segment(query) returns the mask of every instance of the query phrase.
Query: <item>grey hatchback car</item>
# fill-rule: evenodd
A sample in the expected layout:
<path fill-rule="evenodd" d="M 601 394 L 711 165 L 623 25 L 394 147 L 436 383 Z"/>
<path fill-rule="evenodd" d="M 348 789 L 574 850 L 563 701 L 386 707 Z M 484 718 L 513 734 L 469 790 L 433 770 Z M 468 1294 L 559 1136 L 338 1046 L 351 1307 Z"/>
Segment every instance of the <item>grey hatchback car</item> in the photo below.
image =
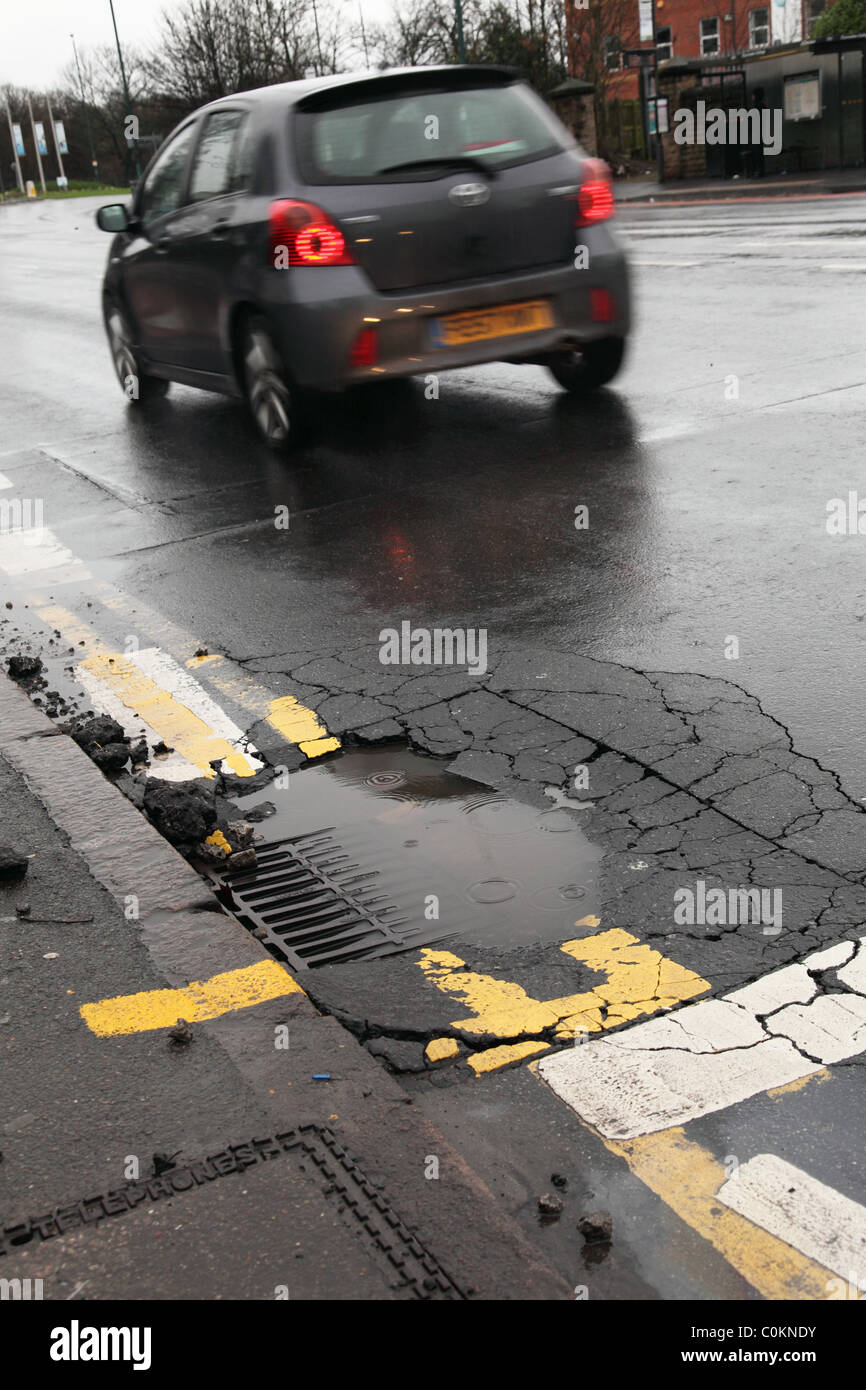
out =
<path fill-rule="evenodd" d="M 129 205 L 113 204 L 98 209 L 97 225 L 114 234 L 103 285 L 103 314 L 115 369 L 128 398 L 140 405 L 165 392 L 172 381 L 246 398 L 259 434 L 271 447 L 286 448 L 297 439 L 308 394 L 391 377 L 431 374 L 497 360 L 545 365 L 565 389 L 579 392 L 608 383 L 620 368 L 630 321 L 629 279 L 624 253 L 610 225 L 615 206 L 606 165 L 585 155 L 540 97 L 510 70 L 460 65 L 298 81 L 222 98 L 188 117 L 158 149 Z"/>

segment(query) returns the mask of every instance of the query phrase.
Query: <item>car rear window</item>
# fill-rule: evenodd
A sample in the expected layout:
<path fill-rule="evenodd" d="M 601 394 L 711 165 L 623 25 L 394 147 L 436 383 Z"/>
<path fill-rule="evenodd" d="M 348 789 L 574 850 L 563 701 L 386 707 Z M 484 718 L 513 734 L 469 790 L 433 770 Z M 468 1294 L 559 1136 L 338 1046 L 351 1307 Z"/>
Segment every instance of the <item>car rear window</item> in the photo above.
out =
<path fill-rule="evenodd" d="M 525 84 L 515 83 L 453 90 L 408 91 L 326 109 L 298 112 L 296 146 L 302 176 L 307 183 L 368 183 L 394 179 L 430 179 L 442 176 L 433 163 L 456 159 L 474 159 L 493 170 L 542 158 L 566 148 L 566 133 L 541 100 Z M 400 165 L 418 165 L 412 169 L 384 172 Z"/>

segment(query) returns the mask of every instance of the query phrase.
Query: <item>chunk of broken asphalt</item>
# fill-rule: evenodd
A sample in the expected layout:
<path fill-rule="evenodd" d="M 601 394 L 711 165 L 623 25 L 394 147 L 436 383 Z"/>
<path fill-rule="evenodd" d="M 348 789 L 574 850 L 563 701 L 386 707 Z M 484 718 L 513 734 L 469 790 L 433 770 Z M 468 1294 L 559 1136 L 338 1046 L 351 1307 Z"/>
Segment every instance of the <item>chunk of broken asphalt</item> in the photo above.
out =
<path fill-rule="evenodd" d="M 9 674 L 13 680 L 20 682 L 30 679 L 35 676 L 43 669 L 41 660 L 37 657 L 18 654 L 7 659 L 7 667 Z"/>
<path fill-rule="evenodd" d="M 559 1215 L 563 1209 L 563 1202 L 561 1198 L 554 1193 L 546 1193 L 538 1198 L 538 1209 L 542 1214 L 549 1215 Z"/>
<path fill-rule="evenodd" d="M 610 1241 L 612 1236 L 612 1217 L 610 1213 L 605 1211 L 599 1211 L 582 1216 L 577 1223 L 577 1229 L 582 1233 L 587 1244 L 592 1244 Z"/>
<path fill-rule="evenodd" d="M 226 834 L 232 847 L 238 851 L 249 849 L 253 844 L 254 825 L 246 820 L 234 820 L 227 823 Z"/>
<path fill-rule="evenodd" d="M 367 1047 L 371 1054 L 385 1060 L 396 1072 L 422 1072 L 426 1070 L 423 1044 L 415 1041 L 384 1038 L 376 1038 L 367 1043 Z"/>
<path fill-rule="evenodd" d="M 143 802 L 144 809 L 157 829 L 175 846 L 191 847 L 206 838 L 216 824 L 217 814 L 212 802 L 212 796 L 196 783 L 177 784 L 150 777 L 146 784 Z"/>
<path fill-rule="evenodd" d="M 189 1044 L 193 1041 L 193 1032 L 191 1027 L 185 1019 L 179 1018 L 176 1025 L 170 1029 L 168 1034 L 170 1046 L 185 1046 Z"/>
<path fill-rule="evenodd" d="M 227 857 L 227 864 L 230 870 L 235 871 L 253 869 L 257 867 L 257 859 L 256 850 L 249 848 L 232 853 Z"/>
<path fill-rule="evenodd" d="M 125 750 L 125 758 L 129 756 L 128 742 L 122 726 L 111 717 L 103 715 L 80 717 L 73 722 L 69 730 L 71 737 L 91 758 L 95 758 L 96 751 L 106 749 L 113 745 L 123 745 Z"/>
<path fill-rule="evenodd" d="M 0 846 L 0 880 L 12 881 L 23 878 L 26 874 L 29 867 L 28 858 L 11 847 L 7 846 Z"/>
<path fill-rule="evenodd" d="M 124 743 L 117 742 L 108 744 L 102 747 L 94 746 L 90 755 L 98 767 L 105 771 L 120 771 L 125 767 L 130 755 L 129 747 Z"/>

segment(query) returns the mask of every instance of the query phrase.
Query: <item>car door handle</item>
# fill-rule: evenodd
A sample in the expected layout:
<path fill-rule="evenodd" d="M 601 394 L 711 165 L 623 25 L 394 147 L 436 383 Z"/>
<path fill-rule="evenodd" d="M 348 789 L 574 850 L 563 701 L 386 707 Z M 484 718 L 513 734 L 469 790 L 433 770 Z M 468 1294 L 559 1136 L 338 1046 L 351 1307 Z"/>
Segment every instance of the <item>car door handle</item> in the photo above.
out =
<path fill-rule="evenodd" d="M 168 233 L 163 233 L 157 240 L 155 244 L 156 254 L 165 255 L 171 246 L 172 238 Z"/>
<path fill-rule="evenodd" d="M 211 235 L 212 239 L 219 240 L 224 239 L 228 236 L 230 229 L 230 223 L 228 218 L 223 218 L 215 222 L 211 230 Z"/>

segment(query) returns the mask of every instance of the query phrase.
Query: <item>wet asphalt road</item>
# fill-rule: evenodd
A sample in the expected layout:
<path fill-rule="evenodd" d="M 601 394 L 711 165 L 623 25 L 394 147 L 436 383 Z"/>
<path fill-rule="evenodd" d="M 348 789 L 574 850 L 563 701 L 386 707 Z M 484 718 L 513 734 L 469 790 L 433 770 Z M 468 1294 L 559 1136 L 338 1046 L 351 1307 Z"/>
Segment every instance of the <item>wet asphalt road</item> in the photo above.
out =
<path fill-rule="evenodd" d="M 859 197 L 686 208 L 624 207 L 619 223 L 634 255 L 637 325 L 626 370 L 612 388 L 585 405 L 566 398 L 540 368 L 500 365 L 442 377 L 435 402 L 420 387 L 382 386 L 321 405 L 318 441 L 286 463 L 257 446 L 240 405 L 179 387 L 144 419 L 128 410 L 112 374 L 99 317 L 98 283 L 109 240 L 94 228 L 90 200 L 0 210 L 0 316 L 5 406 L 1 466 L 45 498 L 47 525 L 88 571 L 262 678 L 275 693 L 299 693 L 337 733 L 388 719 L 387 682 L 368 667 L 355 681 L 335 660 L 342 651 L 374 646 L 383 626 L 485 627 L 499 693 L 529 687 L 544 653 L 543 690 L 569 692 L 568 672 L 590 657 L 626 668 L 611 699 L 625 701 L 624 728 L 641 725 L 647 692 L 632 671 L 683 673 L 735 683 L 745 695 L 743 720 L 760 735 L 724 746 L 747 757 L 787 734 L 796 753 L 822 765 L 823 839 L 803 839 L 809 819 L 773 822 L 772 799 L 797 801 L 792 786 L 738 801 L 733 815 L 744 836 L 719 872 L 733 882 L 757 852 L 755 836 L 799 835 L 808 870 L 778 855 L 762 881 L 789 884 L 799 943 L 683 935 L 669 954 L 722 990 L 846 934 L 862 915 L 852 889 L 864 869 L 852 804 L 866 799 L 866 758 L 858 680 L 866 605 L 860 536 L 828 536 L 826 503 L 859 488 L 866 332 L 863 310 L 865 203 Z M 591 1148 L 577 1119 L 520 1067 L 464 1087 L 405 1081 L 505 1204 L 534 1229 L 534 1201 L 553 1169 L 570 1173 L 572 1202 L 614 1209 L 622 1245 L 592 1270 L 593 1297 L 754 1297 L 751 1286 L 655 1196 L 634 1186 L 602 1146 Z M 449 1013 L 428 1017 L 402 957 L 383 988 L 360 968 L 326 967 L 311 994 L 362 1035 L 380 997 L 392 1035 L 446 1033 Z M 660 683 L 652 733 L 623 743 L 592 720 L 603 686 L 574 684 L 595 694 L 570 722 L 566 695 L 547 694 L 540 713 L 653 767 L 675 699 L 688 706 L 690 686 Z M 478 746 L 506 715 L 474 704 L 453 714 L 477 741 L 442 732 L 447 716 L 415 717 L 414 742 L 437 753 Z M 674 868 L 640 899 L 616 881 L 617 908 L 605 918 L 660 943 Z M 520 981 L 543 1000 L 570 992 L 565 965 L 527 953 Z M 843 1123 L 816 1167 L 853 1200 L 863 1201 L 862 1179 L 837 1160 L 853 1142 Z M 652 816 L 652 787 L 642 783 L 650 809 L 621 848 L 665 859 L 667 821 Z M 797 1161 L 797 1136 L 840 1110 L 838 1076 L 813 1113 L 791 1120 L 776 1147 Z M 569 1279 L 582 1258 L 572 1222 L 538 1236 Z M 532 774 L 536 789 L 591 752 L 567 746 Z M 682 820 L 705 814 L 689 793 L 698 768 L 681 776 Z M 593 796 L 614 797 L 620 769 L 595 774 Z M 604 830 L 615 845 L 622 806 L 611 801 Z M 698 822 L 695 846 L 712 843 L 719 824 Z M 574 529 L 576 506 L 589 506 L 589 530 Z M 288 533 L 273 526 L 277 506 L 291 511 Z M 832 890 L 834 913 L 810 934 Z M 404 701 L 406 711 L 423 709 L 433 696 Z M 731 636 L 739 640 L 739 658 L 725 659 Z M 472 689 L 464 677 L 442 699 Z M 692 867 L 715 862 L 696 847 Z"/>
<path fill-rule="evenodd" d="M 98 480 L 109 496 L 131 505 L 96 528 L 87 514 L 55 528 L 72 551 L 124 588 L 183 620 L 205 642 L 240 659 L 333 651 L 377 638 L 380 627 L 398 622 L 487 627 L 491 656 L 527 643 L 652 669 L 701 673 L 738 682 L 791 731 L 796 747 L 838 771 L 853 796 L 866 798 L 866 756 L 857 684 L 866 615 L 861 538 L 826 535 L 826 503 L 859 487 L 862 465 L 858 416 L 864 405 L 864 202 L 858 197 L 684 209 L 623 208 L 619 223 L 636 259 L 637 327 L 626 371 L 592 407 L 577 406 L 537 367 L 496 366 L 442 376 L 439 401 L 426 401 L 421 387 L 380 389 L 325 405 L 320 441 L 288 464 L 272 460 L 253 440 L 239 405 L 181 387 L 145 422 L 126 409 L 110 371 L 99 316 L 98 284 L 109 240 L 93 226 L 91 200 L 6 208 L 0 221 L 0 301 L 4 358 L 4 450 L 43 447 L 56 459 L 58 498 L 65 494 L 64 464 Z M 291 507 L 291 543 L 268 522 L 279 503 Z M 590 506 L 590 530 L 574 530 L 574 507 Z M 724 658 L 727 636 L 739 637 L 739 660 Z"/>

